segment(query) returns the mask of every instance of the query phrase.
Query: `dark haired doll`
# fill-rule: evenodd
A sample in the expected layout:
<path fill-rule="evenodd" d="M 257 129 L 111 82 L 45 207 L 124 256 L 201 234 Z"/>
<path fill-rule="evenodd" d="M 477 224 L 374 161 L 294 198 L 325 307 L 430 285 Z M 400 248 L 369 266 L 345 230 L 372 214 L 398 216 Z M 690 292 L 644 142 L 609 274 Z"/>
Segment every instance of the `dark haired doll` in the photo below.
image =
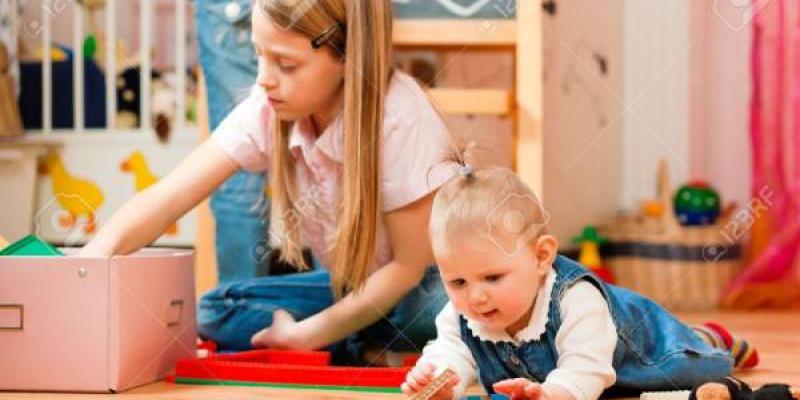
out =
<path fill-rule="evenodd" d="M 754 391 L 744 382 L 732 377 L 728 377 L 717 380 L 704 383 L 694 388 L 691 393 L 689 400 L 800 400 L 800 390 L 790 388 L 787 384 L 767 384 Z"/>

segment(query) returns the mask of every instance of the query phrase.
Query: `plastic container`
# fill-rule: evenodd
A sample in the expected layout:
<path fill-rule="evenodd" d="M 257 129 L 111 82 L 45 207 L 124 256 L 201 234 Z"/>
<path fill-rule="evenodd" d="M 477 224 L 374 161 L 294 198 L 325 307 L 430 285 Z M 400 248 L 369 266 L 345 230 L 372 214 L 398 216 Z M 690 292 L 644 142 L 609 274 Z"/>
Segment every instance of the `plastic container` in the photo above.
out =
<path fill-rule="evenodd" d="M 193 275 L 193 252 L 188 250 L 146 249 L 128 256 L 95 258 L 68 256 L 75 251 L 65 250 L 66 257 L 40 256 L 0 256 L 0 386 L 0 390 L 93 392 L 116 392 L 159 380 L 172 371 L 178 359 L 193 357 L 196 353 L 195 298 Z"/>

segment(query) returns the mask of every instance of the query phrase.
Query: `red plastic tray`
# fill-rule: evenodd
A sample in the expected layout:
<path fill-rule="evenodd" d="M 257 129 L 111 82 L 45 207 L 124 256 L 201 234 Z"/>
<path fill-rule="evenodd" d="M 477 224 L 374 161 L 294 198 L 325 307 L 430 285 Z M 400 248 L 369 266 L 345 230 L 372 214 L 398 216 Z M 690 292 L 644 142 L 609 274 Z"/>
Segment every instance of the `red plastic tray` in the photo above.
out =
<path fill-rule="evenodd" d="M 169 380 L 194 379 L 217 381 L 230 381 L 296 385 L 354 387 L 397 388 L 403 383 L 410 368 L 354 367 L 330 366 L 330 353 L 314 351 L 257 350 L 239 353 L 227 354 L 213 354 L 207 358 L 200 358 L 180 360 L 176 366 L 176 375 Z"/>

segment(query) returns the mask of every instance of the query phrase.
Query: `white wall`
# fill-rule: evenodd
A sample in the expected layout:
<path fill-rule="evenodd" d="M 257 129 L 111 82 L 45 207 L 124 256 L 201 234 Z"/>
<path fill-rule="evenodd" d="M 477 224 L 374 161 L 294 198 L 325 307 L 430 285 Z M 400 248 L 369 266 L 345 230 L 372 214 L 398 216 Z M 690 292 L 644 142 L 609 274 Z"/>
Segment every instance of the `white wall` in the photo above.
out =
<path fill-rule="evenodd" d="M 643 200 L 655 197 L 657 163 L 662 158 L 668 161 L 674 188 L 692 179 L 707 180 L 719 190 L 725 202 L 747 203 L 750 187 L 749 105 L 751 85 L 750 68 L 750 27 L 738 3 L 727 0 L 619 0 L 603 2 L 603 8 L 588 0 L 558 1 L 558 14 L 544 17 L 545 91 L 544 95 L 545 155 L 544 175 L 545 205 L 552 216 L 553 230 L 563 242 L 586 224 L 602 222 L 618 211 L 635 211 Z M 592 59 L 596 52 L 606 54 L 608 61 L 608 77 L 598 77 Z M 605 128 L 597 123 L 606 118 Z M 570 81 L 572 90 L 564 89 Z"/>
<path fill-rule="evenodd" d="M 750 101 L 752 82 L 750 67 L 752 31 L 750 25 L 735 17 L 742 12 L 729 1 L 693 2 L 693 35 L 698 41 L 694 54 L 691 97 L 693 101 L 691 133 L 691 155 L 692 175 L 708 180 L 716 186 L 725 202 L 734 201 L 741 205 L 745 204 L 750 197 L 751 177 L 751 153 L 749 133 Z"/>
<path fill-rule="evenodd" d="M 557 2 L 556 16 L 544 15 L 544 192 L 544 205 L 551 217 L 551 232 L 557 236 L 564 247 L 571 247 L 570 238 L 579 233 L 585 224 L 597 224 L 613 216 L 618 209 L 621 190 L 621 144 L 623 124 L 621 118 L 621 99 L 623 95 L 623 0 L 606 0 L 600 8 L 595 0 L 571 0 Z M 602 73 L 599 58 L 605 59 L 606 75 Z"/>
<path fill-rule="evenodd" d="M 666 158 L 669 162 L 673 187 L 694 179 L 707 181 L 717 188 L 725 202 L 746 203 L 750 190 L 750 170 L 749 107 L 751 86 L 750 65 L 751 28 L 744 12 L 748 7 L 737 7 L 734 0 L 662 0 L 645 2 L 628 0 L 625 7 L 625 98 L 628 109 L 625 120 L 623 184 L 624 190 L 622 207 L 629 210 L 638 206 L 639 201 L 652 195 L 655 185 L 655 170 L 658 159 Z"/>
<path fill-rule="evenodd" d="M 690 0 L 661 0 L 643 1 L 630 0 L 625 2 L 624 42 L 625 64 L 624 97 L 623 174 L 624 189 L 621 206 L 624 210 L 637 210 L 642 200 L 655 198 L 656 172 L 659 160 L 666 159 L 669 166 L 671 180 L 674 186 L 684 182 L 688 179 L 690 170 L 689 143 L 690 110 L 692 103 L 689 97 L 692 47 L 697 42 L 690 36 L 691 20 Z"/>

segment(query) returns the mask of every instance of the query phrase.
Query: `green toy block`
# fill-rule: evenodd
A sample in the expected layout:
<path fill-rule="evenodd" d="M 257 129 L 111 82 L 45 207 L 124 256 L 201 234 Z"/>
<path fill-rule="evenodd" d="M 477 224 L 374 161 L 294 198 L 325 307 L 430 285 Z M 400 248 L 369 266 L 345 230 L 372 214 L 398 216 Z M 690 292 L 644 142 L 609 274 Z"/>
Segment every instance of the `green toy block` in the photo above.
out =
<path fill-rule="evenodd" d="M 64 254 L 60 251 L 35 235 L 28 235 L 22 239 L 0 250 L 0 256 L 63 256 Z"/>

